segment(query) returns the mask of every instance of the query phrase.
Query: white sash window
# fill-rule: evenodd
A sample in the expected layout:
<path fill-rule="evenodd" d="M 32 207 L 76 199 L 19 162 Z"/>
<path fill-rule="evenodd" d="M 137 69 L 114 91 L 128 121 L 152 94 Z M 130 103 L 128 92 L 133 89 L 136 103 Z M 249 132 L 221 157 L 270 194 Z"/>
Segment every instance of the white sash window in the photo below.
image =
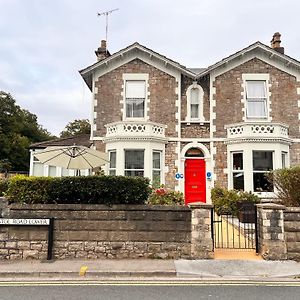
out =
<path fill-rule="evenodd" d="M 145 114 L 145 106 L 146 88 L 146 84 L 145 80 L 128 80 L 127 82 L 126 80 L 125 94 L 126 94 L 125 98 L 126 106 L 126 118 L 144 118 Z"/>
<path fill-rule="evenodd" d="M 252 80 L 248 81 L 247 79 L 246 84 L 246 97 L 247 107 L 246 105 L 247 118 L 267 118 L 267 98 L 266 81 L 260 80 L 261 81 Z"/>

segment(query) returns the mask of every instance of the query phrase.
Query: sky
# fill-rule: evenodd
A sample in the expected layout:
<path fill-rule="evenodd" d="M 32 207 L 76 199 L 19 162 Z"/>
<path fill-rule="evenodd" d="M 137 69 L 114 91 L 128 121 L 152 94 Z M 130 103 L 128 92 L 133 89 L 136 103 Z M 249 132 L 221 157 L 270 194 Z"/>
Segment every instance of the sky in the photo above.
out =
<path fill-rule="evenodd" d="M 188 67 L 206 67 L 240 50 L 257 41 L 270 45 L 270 40 L 275 32 L 280 32 L 283 46 L 287 55 L 300 61 L 300 0 L 140 0 L 0 0 L 0 89 L 12 95 L 19 106 L 37 115 L 39 124 L 57 137 L 67 124 L 76 119 L 89 119 L 91 115 L 91 94 L 78 71 L 96 62 L 95 50 L 99 47 L 101 39 L 105 39 L 105 17 L 96 14 L 117 8 L 119 9 L 108 16 L 108 49 L 112 54 L 135 42 L 139 43 Z"/>

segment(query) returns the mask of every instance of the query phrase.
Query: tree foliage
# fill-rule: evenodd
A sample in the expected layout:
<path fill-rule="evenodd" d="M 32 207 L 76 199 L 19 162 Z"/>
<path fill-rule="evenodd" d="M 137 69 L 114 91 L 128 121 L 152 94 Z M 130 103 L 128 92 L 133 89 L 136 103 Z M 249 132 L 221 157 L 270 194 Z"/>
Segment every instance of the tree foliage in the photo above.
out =
<path fill-rule="evenodd" d="M 284 205 L 289 206 L 300 206 L 300 166 L 295 166 L 288 168 L 275 170 L 269 175 L 269 179 L 273 184 L 276 189 L 278 197 Z"/>
<path fill-rule="evenodd" d="M 68 123 L 65 128 L 60 134 L 61 139 L 62 138 L 74 136 L 82 134 L 89 134 L 91 129 L 91 127 L 89 121 L 86 119 L 76 119 L 73 121 Z"/>
<path fill-rule="evenodd" d="M 12 171 L 28 171 L 29 167 L 29 148 L 30 144 L 47 140 L 52 138 L 51 134 L 45 129 L 37 123 L 37 116 L 24 109 L 20 108 L 16 103 L 12 96 L 6 92 L 0 91 L 0 161 L 4 161 L 6 165 L 9 164 Z"/>

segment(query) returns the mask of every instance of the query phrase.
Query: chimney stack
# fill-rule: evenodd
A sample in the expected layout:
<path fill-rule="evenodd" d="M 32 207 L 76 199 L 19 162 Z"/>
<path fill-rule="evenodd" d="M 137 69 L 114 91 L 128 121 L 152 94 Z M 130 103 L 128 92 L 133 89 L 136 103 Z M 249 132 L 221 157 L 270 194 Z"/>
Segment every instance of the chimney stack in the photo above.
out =
<path fill-rule="evenodd" d="M 280 36 L 281 38 L 281 34 L 278 32 L 276 32 L 276 34 L 275 32 L 271 41 L 271 47 L 275 50 L 283 54 L 284 54 L 284 47 L 281 47 L 280 45 L 281 41 Z"/>
<path fill-rule="evenodd" d="M 95 52 L 98 61 L 102 60 L 110 56 L 110 54 L 106 47 L 106 42 L 105 40 L 101 40 L 101 44 L 100 46 Z"/>

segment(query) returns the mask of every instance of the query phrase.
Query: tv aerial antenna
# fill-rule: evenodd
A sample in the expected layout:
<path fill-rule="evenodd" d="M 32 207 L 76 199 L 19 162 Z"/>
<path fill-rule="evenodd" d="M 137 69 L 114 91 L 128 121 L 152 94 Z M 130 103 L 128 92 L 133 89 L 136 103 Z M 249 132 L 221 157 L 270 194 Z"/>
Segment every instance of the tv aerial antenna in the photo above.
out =
<path fill-rule="evenodd" d="M 118 8 L 115 9 L 99 13 L 96 14 L 99 16 L 105 16 L 106 18 L 106 44 L 108 44 L 108 18 L 109 14 L 114 13 L 112 12 L 116 11 L 120 9 Z"/>

